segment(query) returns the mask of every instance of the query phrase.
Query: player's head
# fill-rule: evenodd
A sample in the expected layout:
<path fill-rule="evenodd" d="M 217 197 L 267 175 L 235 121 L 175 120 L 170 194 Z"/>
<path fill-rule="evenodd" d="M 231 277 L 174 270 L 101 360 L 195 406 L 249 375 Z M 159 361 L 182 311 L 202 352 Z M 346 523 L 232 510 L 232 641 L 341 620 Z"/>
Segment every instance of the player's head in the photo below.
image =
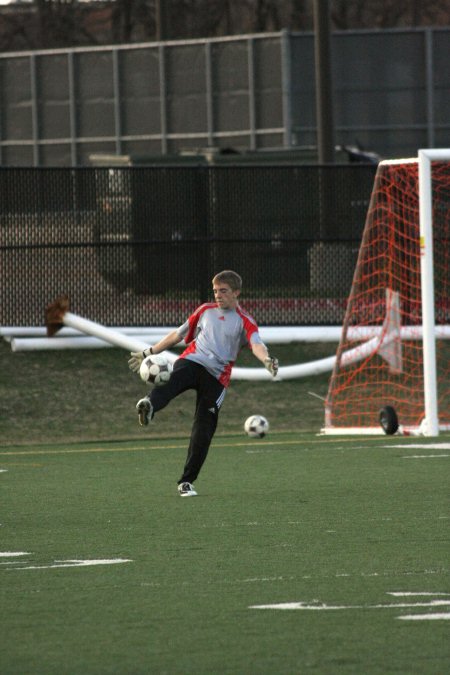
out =
<path fill-rule="evenodd" d="M 213 285 L 223 283 L 228 284 L 233 291 L 241 291 L 242 287 L 242 279 L 239 274 L 231 270 L 225 270 L 217 274 L 216 274 L 212 281 Z"/>
<path fill-rule="evenodd" d="M 241 277 L 236 273 L 230 270 L 226 270 L 216 275 L 212 280 L 215 299 L 218 305 L 222 309 L 231 309 L 236 307 L 238 303 L 238 297 L 241 291 L 242 281 Z"/>

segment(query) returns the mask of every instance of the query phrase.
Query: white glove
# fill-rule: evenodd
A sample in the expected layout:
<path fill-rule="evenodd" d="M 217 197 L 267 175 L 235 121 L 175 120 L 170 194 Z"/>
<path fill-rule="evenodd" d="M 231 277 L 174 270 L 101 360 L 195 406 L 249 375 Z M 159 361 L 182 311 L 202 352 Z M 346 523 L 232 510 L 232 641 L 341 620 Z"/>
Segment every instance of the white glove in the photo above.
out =
<path fill-rule="evenodd" d="M 265 367 L 273 377 L 276 377 L 277 373 L 278 373 L 279 363 L 277 358 L 271 357 L 267 357 L 264 361 L 264 365 Z"/>
<path fill-rule="evenodd" d="M 149 356 L 152 352 L 151 347 L 146 349 L 141 352 L 131 352 L 130 354 L 131 358 L 128 361 L 129 369 L 138 374 L 140 366 L 145 357 Z"/>

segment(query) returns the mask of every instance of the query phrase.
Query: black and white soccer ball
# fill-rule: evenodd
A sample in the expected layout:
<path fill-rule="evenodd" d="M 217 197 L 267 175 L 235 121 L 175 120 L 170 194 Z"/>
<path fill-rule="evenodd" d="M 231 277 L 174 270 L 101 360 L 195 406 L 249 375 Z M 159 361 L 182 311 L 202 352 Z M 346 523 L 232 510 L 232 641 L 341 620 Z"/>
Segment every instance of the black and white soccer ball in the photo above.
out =
<path fill-rule="evenodd" d="M 172 372 L 172 364 L 162 355 L 149 355 L 141 362 L 139 373 L 142 380 L 147 384 L 151 384 L 157 386 L 159 386 L 168 382 Z"/>
<path fill-rule="evenodd" d="M 244 425 L 244 429 L 248 436 L 254 438 L 262 438 L 268 433 L 269 429 L 269 422 L 264 416 L 256 414 L 251 416 L 247 418 Z"/>

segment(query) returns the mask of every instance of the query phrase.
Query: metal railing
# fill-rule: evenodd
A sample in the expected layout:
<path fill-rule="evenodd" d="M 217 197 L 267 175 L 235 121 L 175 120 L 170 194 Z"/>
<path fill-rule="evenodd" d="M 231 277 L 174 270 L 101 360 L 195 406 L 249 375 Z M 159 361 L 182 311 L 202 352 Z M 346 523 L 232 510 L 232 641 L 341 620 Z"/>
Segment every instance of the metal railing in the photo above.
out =
<path fill-rule="evenodd" d="M 0 55 L 0 76 L 2 83 L 2 115 L 0 119 L 0 163 L 4 165 L 61 166 L 88 165 L 90 153 L 101 152 L 152 156 L 173 155 L 203 147 L 232 147 L 241 152 L 315 145 L 316 132 L 312 34 L 293 34 L 285 32 L 159 43 L 8 53 Z M 442 146 L 450 131 L 450 124 L 445 113 L 450 104 L 450 85 L 447 75 L 450 56 L 450 29 L 426 28 L 420 29 L 334 33 L 332 40 L 336 136 L 338 145 L 360 143 L 384 156 L 397 157 L 416 152 L 418 147 Z"/>

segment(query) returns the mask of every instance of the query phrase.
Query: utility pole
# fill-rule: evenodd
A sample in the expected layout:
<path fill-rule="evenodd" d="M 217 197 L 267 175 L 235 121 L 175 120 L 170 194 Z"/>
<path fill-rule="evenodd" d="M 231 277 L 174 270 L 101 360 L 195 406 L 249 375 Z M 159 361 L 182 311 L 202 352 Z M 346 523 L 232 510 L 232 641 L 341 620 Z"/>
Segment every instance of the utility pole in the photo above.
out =
<path fill-rule="evenodd" d="M 333 97 L 331 67 L 331 37 L 329 0 L 314 0 L 315 64 L 316 104 L 317 137 L 318 151 L 318 160 L 320 164 L 334 164 Z"/>
<path fill-rule="evenodd" d="M 167 8 L 167 4 L 170 0 L 156 0 L 155 5 L 156 38 L 156 41 L 163 41 L 169 39 L 168 30 L 168 23 L 167 19 L 168 15 Z"/>

